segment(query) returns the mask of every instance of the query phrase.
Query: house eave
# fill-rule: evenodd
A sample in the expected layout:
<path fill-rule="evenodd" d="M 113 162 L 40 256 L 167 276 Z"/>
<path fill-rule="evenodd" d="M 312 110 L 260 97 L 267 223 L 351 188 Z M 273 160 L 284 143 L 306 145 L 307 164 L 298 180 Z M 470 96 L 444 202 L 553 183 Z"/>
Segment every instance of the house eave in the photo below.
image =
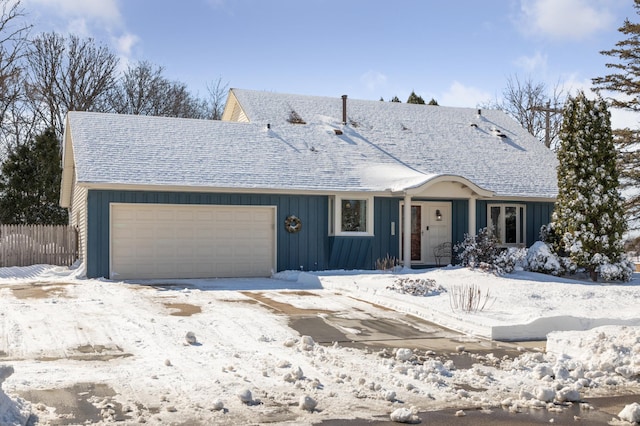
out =
<path fill-rule="evenodd" d="M 496 195 L 495 192 L 485 189 L 474 183 L 468 179 L 458 175 L 446 174 L 441 174 L 437 175 L 431 175 L 423 181 L 400 190 L 393 191 L 398 195 L 407 196 L 414 196 L 426 192 L 431 187 L 439 183 L 446 182 L 456 182 L 470 190 L 473 195 L 477 197 L 492 198 Z"/>
<path fill-rule="evenodd" d="M 103 182 L 78 182 L 75 184 L 90 190 L 136 191 L 167 192 L 208 193 L 249 194 L 261 193 L 266 194 L 307 195 L 366 194 L 372 196 L 396 196 L 388 191 L 380 190 L 368 190 L 331 188 L 323 189 L 281 188 L 253 187 L 228 187 L 206 186 L 179 185 L 149 184 L 108 183 Z"/>

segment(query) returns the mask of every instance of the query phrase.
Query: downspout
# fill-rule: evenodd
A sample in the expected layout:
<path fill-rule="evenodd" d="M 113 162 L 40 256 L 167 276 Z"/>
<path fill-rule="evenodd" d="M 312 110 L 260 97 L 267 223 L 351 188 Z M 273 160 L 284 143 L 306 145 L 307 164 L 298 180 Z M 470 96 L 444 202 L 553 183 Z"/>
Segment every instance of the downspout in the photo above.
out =
<path fill-rule="evenodd" d="M 403 223 L 403 233 L 404 237 L 403 244 L 403 267 L 411 269 L 411 196 L 405 192 L 404 202 Z"/>

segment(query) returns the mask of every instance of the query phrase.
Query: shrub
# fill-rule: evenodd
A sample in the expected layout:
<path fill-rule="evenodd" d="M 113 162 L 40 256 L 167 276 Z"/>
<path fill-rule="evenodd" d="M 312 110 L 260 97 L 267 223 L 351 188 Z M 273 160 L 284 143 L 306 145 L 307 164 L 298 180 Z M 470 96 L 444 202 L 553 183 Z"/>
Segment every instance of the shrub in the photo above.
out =
<path fill-rule="evenodd" d="M 597 271 L 601 279 L 605 281 L 620 281 L 627 282 L 631 280 L 635 269 L 635 264 L 624 255 L 618 262 L 613 264 L 606 261 L 604 261 L 598 265 Z"/>
<path fill-rule="evenodd" d="M 466 266 L 484 268 L 490 269 L 499 253 L 498 245 L 499 241 L 490 228 L 482 228 L 477 235 L 473 235 L 465 234 L 464 241 L 454 246 L 454 250 L 458 253 L 458 258 L 461 262 L 461 266 Z"/>
<path fill-rule="evenodd" d="M 455 285 L 450 288 L 449 295 L 450 306 L 452 310 L 461 310 L 465 312 L 476 312 L 485 310 L 490 301 L 491 305 L 495 300 L 492 296 L 491 298 L 489 288 L 484 293 L 475 283 L 470 285 Z"/>
<path fill-rule="evenodd" d="M 526 264 L 527 250 L 524 248 L 509 247 L 509 248 L 500 252 L 493 262 L 493 268 L 496 273 L 501 275 L 505 273 L 512 273 L 517 267 L 521 270 L 526 268 Z"/>
<path fill-rule="evenodd" d="M 437 284 L 435 280 L 431 279 L 400 278 L 395 280 L 393 285 L 386 288 L 402 294 L 410 294 L 416 296 L 434 296 L 446 291 L 443 287 Z"/>
<path fill-rule="evenodd" d="M 384 258 L 376 260 L 376 269 L 378 270 L 389 271 L 395 269 L 396 266 L 398 266 L 398 260 L 394 257 L 390 257 L 388 253 Z"/>
<path fill-rule="evenodd" d="M 542 241 L 538 241 L 532 245 L 527 252 L 526 259 L 527 268 L 529 271 L 550 274 L 556 276 L 560 275 L 565 271 L 558 257 L 553 251 L 548 243 Z"/>

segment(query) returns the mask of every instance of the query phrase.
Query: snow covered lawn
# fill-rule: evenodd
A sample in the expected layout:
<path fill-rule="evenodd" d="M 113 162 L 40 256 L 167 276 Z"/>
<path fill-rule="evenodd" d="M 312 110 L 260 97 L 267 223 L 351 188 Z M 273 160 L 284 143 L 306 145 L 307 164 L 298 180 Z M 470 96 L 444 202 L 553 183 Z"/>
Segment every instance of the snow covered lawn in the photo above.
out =
<path fill-rule="evenodd" d="M 0 366 L 0 381 L 5 377 L 0 394 L 0 424 L 24 424 L 30 414 L 43 424 L 66 415 L 41 402 L 21 398 L 37 390 L 66 389 L 89 382 L 111 388 L 113 396 L 89 398 L 106 424 L 122 418 L 130 424 L 218 424 L 279 423 L 313 424 L 327 419 L 369 418 L 382 415 L 409 421 L 413 412 L 452 407 L 539 407 L 555 410 L 587 396 L 640 392 L 640 280 L 625 284 L 596 284 L 521 272 L 501 277 L 461 268 L 445 268 L 426 271 L 403 271 L 397 274 L 334 271 L 320 274 L 292 272 L 278 274 L 274 279 L 223 279 L 127 283 L 77 278 L 82 272 L 58 267 L 0 268 Z M 332 312 L 343 316 L 372 314 L 393 316 L 409 313 L 467 333 L 496 338 L 543 337 L 550 332 L 546 352 L 524 350 L 514 359 L 484 356 L 470 369 L 460 369 L 434 354 L 408 347 L 382 352 L 321 345 L 289 328 L 289 317 L 260 303 L 261 298 L 303 312 Z M 473 285 L 488 302 L 483 311 L 451 310 L 453 290 Z M 621 417 L 636 415 L 635 406 L 629 406 Z M 588 331 L 554 331 L 602 326 Z M 390 308 L 386 312 L 372 304 Z"/>

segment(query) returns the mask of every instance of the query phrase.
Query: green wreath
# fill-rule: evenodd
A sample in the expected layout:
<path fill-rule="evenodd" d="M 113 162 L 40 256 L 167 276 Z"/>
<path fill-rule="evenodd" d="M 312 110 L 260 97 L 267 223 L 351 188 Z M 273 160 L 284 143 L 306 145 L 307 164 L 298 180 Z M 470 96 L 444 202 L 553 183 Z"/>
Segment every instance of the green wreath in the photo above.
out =
<path fill-rule="evenodd" d="M 285 223 L 285 229 L 290 233 L 296 233 L 300 231 L 302 226 L 302 222 L 301 221 L 298 217 L 294 215 L 291 215 L 286 218 Z"/>

